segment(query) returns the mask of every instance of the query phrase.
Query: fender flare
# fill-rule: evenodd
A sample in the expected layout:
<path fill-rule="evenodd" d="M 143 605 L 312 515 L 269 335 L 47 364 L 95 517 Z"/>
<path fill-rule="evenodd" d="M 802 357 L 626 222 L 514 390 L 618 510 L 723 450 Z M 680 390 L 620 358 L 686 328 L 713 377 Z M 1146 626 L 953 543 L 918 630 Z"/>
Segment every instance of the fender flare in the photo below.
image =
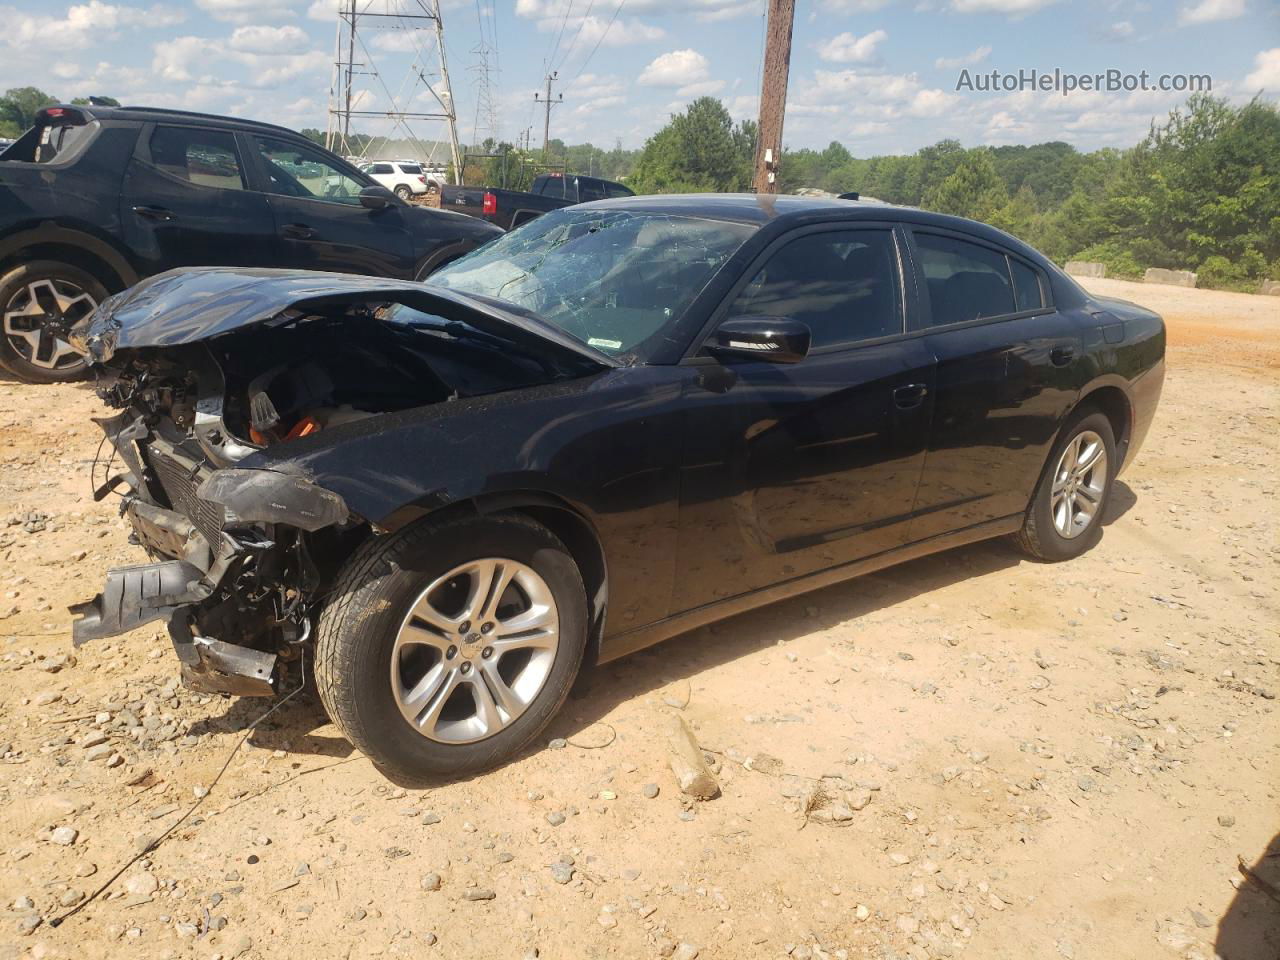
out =
<path fill-rule="evenodd" d="M 36 226 L 21 230 L 0 240 L 0 259 L 4 259 L 29 247 L 48 244 L 56 244 L 81 249 L 103 261 L 116 275 L 126 288 L 138 283 L 140 276 L 121 252 L 110 242 L 83 230 L 64 226 L 54 221 L 45 221 Z"/>

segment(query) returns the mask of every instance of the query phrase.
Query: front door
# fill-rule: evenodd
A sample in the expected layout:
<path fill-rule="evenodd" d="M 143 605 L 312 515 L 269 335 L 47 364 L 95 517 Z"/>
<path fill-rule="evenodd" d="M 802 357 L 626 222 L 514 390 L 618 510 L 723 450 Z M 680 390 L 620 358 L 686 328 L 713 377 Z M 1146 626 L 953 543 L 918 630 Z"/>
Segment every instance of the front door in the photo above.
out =
<path fill-rule="evenodd" d="M 1024 512 L 1059 424 L 1076 397 L 1080 335 L 1071 320 L 1053 309 L 1047 278 L 1031 263 L 974 237 L 917 229 L 912 232 L 912 249 L 928 306 L 922 313 L 925 342 L 938 361 L 933 427 L 910 535 L 916 541 Z"/>
<path fill-rule="evenodd" d="M 162 123 L 143 129 L 121 185 L 120 216 L 125 241 L 141 261 L 139 273 L 145 276 L 177 267 L 209 265 L 222 266 L 275 266 L 274 222 L 264 194 L 251 190 L 244 161 L 235 134 L 226 130 Z"/>
<path fill-rule="evenodd" d="M 805 322 L 813 337 L 810 355 L 795 365 L 749 360 L 721 364 L 709 358 L 695 358 L 700 373 L 688 390 L 683 436 L 680 541 L 674 610 L 684 610 L 872 555 L 903 544 L 923 461 L 932 402 L 933 359 L 919 338 L 904 337 L 904 317 L 914 306 L 914 294 L 901 283 L 899 235 L 888 228 L 814 229 L 776 245 L 720 317 L 783 316 Z"/>
<path fill-rule="evenodd" d="M 279 266 L 290 268 L 371 275 L 414 280 L 415 261 L 413 239 L 403 219 L 418 212 L 395 203 L 379 211 L 363 207 L 359 195 L 367 184 L 320 152 L 288 140 L 255 135 L 248 138 L 257 152 L 275 225 Z"/>

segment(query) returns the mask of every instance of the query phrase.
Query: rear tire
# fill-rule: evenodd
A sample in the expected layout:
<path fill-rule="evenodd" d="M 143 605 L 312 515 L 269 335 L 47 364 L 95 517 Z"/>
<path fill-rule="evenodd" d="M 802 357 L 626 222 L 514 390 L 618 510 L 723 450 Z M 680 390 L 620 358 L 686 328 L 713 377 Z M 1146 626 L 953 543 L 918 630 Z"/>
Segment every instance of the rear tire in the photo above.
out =
<path fill-rule="evenodd" d="M 1013 537 L 1019 548 L 1035 559 L 1046 562 L 1074 559 L 1098 543 L 1118 464 L 1112 427 L 1107 415 L 1095 410 L 1084 409 L 1069 418 L 1053 448 L 1026 513 L 1022 529 Z"/>
<path fill-rule="evenodd" d="M 86 377 L 88 367 L 83 358 L 71 351 L 64 336 L 74 324 L 89 315 L 109 294 L 97 277 L 76 266 L 56 261 L 33 261 L 17 267 L 0 276 L 0 365 L 26 383 L 49 383 L 75 381 Z"/>
<path fill-rule="evenodd" d="M 343 568 L 318 621 L 315 672 L 321 699 L 333 722 L 390 780 L 406 786 L 425 786 L 438 779 L 480 772 L 517 754 L 543 730 L 562 705 L 577 674 L 586 645 L 588 617 L 585 587 L 572 555 L 550 531 L 521 514 L 501 514 L 417 522 L 388 537 L 376 537 L 362 546 Z M 493 591 L 483 583 L 510 584 Z"/>
<path fill-rule="evenodd" d="M 394 191 L 395 195 L 406 202 L 410 200 L 412 195 L 411 189 L 405 185 L 401 185 L 396 187 Z"/>

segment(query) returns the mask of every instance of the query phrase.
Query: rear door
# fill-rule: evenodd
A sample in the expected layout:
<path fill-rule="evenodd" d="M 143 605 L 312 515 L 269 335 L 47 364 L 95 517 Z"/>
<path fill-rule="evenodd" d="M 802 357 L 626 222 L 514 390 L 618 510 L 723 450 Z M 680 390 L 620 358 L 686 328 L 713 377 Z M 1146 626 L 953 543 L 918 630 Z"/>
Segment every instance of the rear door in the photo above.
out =
<path fill-rule="evenodd" d="M 247 134 L 247 151 L 251 152 L 274 219 L 276 262 L 281 267 L 413 279 L 415 264 L 413 238 L 405 222 L 406 215 L 422 214 L 396 202 L 379 211 L 363 207 L 358 194 L 371 182 L 338 163 L 321 151 L 287 139 Z"/>
<path fill-rule="evenodd" d="M 233 131 L 190 125 L 161 123 L 144 125 L 121 185 L 120 216 L 125 241 L 140 260 L 140 273 L 146 275 L 177 267 L 206 265 L 269 266 L 275 263 L 274 221 L 265 196 L 250 189 L 243 153 Z"/>
<path fill-rule="evenodd" d="M 924 308 L 921 315 L 924 343 L 938 360 L 933 424 L 909 539 L 915 541 L 1024 512 L 1061 419 L 1074 401 L 1081 343 L 1075 324 L 1053 307 L 1048 279 L 1034 264 L 984 239 L 962 233 L 924 227 L 911 229 L 911 248 Z"/>
<path fill-rule="evenodd" d="M 811 227 L 777 243 L 754 265 L 718 317 L 782 316 L 805 322 L 813 335 L 810 355 L 795 365 L 746 360 L 722 364 L 708 356 L 692 358 L 701 373 L 686 397 L 676 610 L 683 610 L 862 558 L 904 543 L 924 458 L 932 401 L 933 359 L 921 339 L 907 334 L 903 317 L 915 309 L 914 291 L 902 282 L 903 240 L 890 224 Z"/>

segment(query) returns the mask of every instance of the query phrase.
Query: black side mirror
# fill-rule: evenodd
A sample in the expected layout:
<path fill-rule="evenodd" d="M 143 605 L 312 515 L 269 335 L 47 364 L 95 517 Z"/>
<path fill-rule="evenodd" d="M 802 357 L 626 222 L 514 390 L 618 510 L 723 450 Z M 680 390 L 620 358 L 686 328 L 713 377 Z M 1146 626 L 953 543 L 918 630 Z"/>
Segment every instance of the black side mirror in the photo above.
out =
<path fill-rule="evenodd" d="M 780 363 L 795 363 L 804 359 L 811 346 L 811 331 L 803 322 L 783 317 L 739 317 L 726 320 L 715 330 L 707 344 L 708 351 L 725 361 L 749 359 Z"/>
<path fill-rule="evenodd" d="M 396 203 L 397 199 L 393 193 L 385 187 L 380 185 L 370 185 L 360 190 L 359 199 L 362 206 L 373 211 L 383 210 Z"/>

